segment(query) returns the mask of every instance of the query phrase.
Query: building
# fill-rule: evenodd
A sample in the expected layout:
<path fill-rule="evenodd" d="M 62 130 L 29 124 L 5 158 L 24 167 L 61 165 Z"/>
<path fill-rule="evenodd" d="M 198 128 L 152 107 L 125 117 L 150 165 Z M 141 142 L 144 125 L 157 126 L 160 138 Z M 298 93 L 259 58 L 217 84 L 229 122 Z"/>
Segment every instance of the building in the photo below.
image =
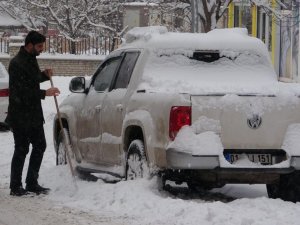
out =
<path fill-rule="evenodd" d="M 249 0 L 235 0 L 228 8 L 227 22 L 229 27 L 244 27 L 248 28 L 249 34 L 253 36 L 261 39 L 264 41 L 270 52 L 273 64 L 279 77 L 284 77 L 294 81 L 300 82 L 300 50 L 299 46 L 300 38 L 299 34 L 300 24 L 299 7 L 300 9 L 300 0 L 283 0 L 287 8 L 283 8 L 283 6 L 277 4 L 276 0 L 272 0 L 272 10 L 276 11 L 280 13 L 280 18 L 273 13 L 268 12 L 266 9 L 251 4 Z"/>
<path fill-rule="evenodd" d="M 169 30 L 186 31 L 190 30 L 190 22 L 184 19 L 184 8 L 179 4 L 175 5 L 172 9 L 167 9 L 163 7 L 166 7 L 155 3 L 139 2 L 129 2 L 123 4 L 123 28 L 128 27 L 128 29 L 135 27 L 151 26 L 162 25 L 168 27 Z"/>

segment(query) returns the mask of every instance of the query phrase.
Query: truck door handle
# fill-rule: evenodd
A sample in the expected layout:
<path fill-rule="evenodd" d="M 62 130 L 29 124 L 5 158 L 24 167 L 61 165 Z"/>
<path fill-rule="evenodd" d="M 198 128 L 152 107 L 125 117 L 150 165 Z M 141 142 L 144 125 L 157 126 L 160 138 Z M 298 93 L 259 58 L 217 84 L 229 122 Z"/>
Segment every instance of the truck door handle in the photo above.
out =
<path fill-rule="evenodd" d="M 122 111 L 123 109 L 123 105 L 122 104 L 118 104 L 117 106 L 116 104 L 117 111 Z"/>
<path fill-rule="evenodd" d="M 96 112 L 100 112 L 102 108 L 102 105 L 99 105 L 95 106 L 95 108 Z"/>

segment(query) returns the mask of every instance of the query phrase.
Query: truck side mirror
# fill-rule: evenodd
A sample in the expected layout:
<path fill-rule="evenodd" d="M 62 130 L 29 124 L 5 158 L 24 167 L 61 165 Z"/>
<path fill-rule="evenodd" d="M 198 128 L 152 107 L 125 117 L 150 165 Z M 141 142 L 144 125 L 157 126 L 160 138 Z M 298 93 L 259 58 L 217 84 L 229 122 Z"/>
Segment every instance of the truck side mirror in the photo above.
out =
<path fill-rule="evenodd" d="M 85 93 L 86 91 L 85 82 L 86 84 L 85 78 L 83 77 L 74 77 L 76 78 L 72 78 L 72 79 L 69 86 L 69 90 L 73 93 Z"/>

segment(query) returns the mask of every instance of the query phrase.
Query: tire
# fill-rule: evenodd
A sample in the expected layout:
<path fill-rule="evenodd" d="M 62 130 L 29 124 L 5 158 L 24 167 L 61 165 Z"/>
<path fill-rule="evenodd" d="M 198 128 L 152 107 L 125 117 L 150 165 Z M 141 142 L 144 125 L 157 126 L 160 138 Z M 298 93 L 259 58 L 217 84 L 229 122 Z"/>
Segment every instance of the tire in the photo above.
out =
<path fill-rule="evenodd" d="M 276 184 L 266 184 L 267 194 L 268 192 L 268 197 L 274 199 L 280 198 L 280 194 L 279 183 L 274 183 Z"/>
<path fill-rule="evenodd" d="M 64 129 L 60 131 L 58 138 L 57 145 L 56 160 L 56 165 L 65 165 L 67 164 L 66 147 L 64 141 L 64 132 L 67 132 L 68 134 L 68 131 L 65 127 Z"/>
<path fill-rule="evenodd" d="M 131 142 L 129 146 L 127 155 L 126 160 L 126 172 L 125 176 L 126 180 L 133 180 L 141 178 L 143 178 L 149 170 L 148 171 L 146 160 L 143 141 L 136 139 Z"/>
<path fill-rule="evenodd" d="M 280 198 L 285 201 L 298 202 L 300 201 L 300 174 L 298 171 L 291 174 L 286 175 L 282 175 L 277 183 L 273 184 L 267 184 L 267 188 L 268 196 L 271 198 Z"/>

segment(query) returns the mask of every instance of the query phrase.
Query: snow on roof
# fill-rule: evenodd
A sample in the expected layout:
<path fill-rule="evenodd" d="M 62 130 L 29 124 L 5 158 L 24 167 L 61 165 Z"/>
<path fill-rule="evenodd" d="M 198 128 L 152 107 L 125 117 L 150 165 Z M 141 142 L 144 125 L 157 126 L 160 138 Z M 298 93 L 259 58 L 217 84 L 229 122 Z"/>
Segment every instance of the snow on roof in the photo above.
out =
<path fill-rule="evenodd" d="M 149 27 L 137 27 L 130 30 L 125 36 L 126 43 L 121 47 L 128 48 L 126 47 L 147 48 L 162 51 L 171 51 L 170 54 L 175 50 L 179 54 L 180 52 L 184 54 L 188 50 L 194 51 L 197 50 L 217 50 L 221 51 L 226 50 L 235 50 L 239 52 L 249 51 L 254 52 L 260 55 L 269 57 L 268 55 L 268 51 L 264 43 L 259 39 L 249 36 L 246 28 L 215 29 L 207 33 L 180 33 L 168 32 L 166 27 L 155 26 Z"/>
<path fill-rule="evenodd" d="M 18 27 L 22 26 L 22 23 L 21 23 L 10 16 L 6 13 L 4 12 L 0 12 L 0 26 L 5 27 L 12 27 L 10 26 Z"/>

